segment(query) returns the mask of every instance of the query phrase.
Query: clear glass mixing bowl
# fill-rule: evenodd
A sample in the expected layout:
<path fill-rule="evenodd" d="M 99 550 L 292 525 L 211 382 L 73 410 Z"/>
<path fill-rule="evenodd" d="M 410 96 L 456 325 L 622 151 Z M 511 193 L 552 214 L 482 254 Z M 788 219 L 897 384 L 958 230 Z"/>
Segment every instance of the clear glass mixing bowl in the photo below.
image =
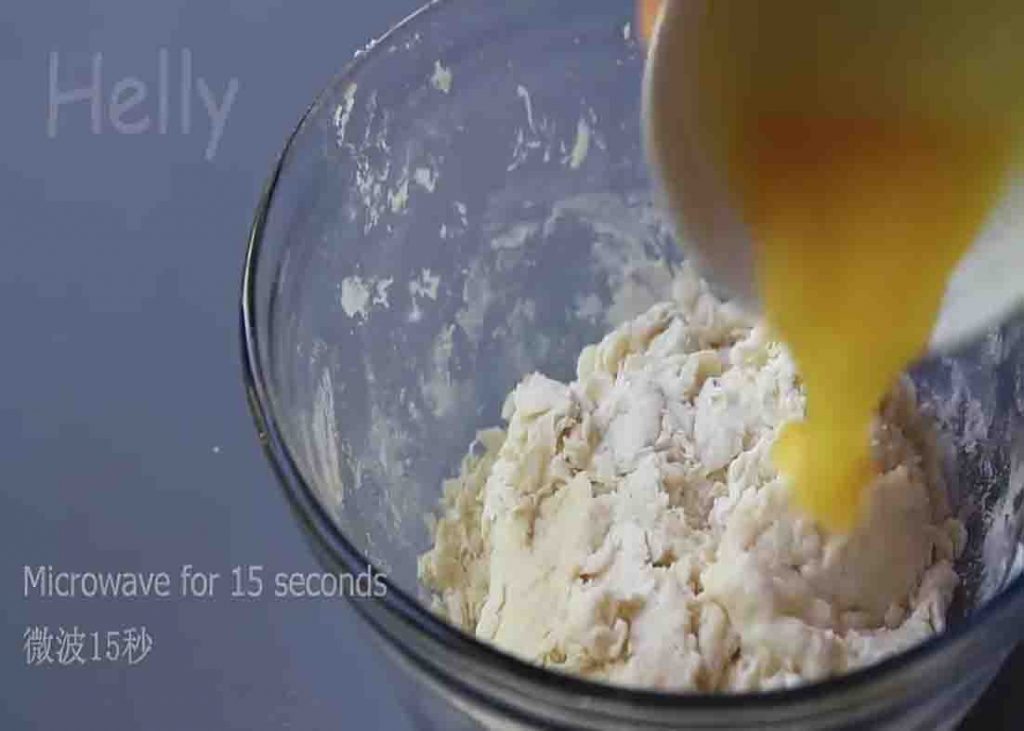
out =
<path fill-rule="evenodd" d="M 557 378 L 571 378 L 577 353 L 615 324 L 660 298 L 680 254 L 654 207 L 640 144 L 639 99 L 643 52 L 630 25 L 631 0 L 445 0 L 423 9 L 362 52 L 308 110 L 277 163 L 252 230 L 244 277 L 242 315 L 248 396 L 262 442 L 304 528 L 326 567 L 357 572 L 370 564 L 387 574 L 387 595 L 354 603 L 410 680 L 397 685 L 424 728 L 679 728 L 884 726 L 929 729 L 953 725 L 989 682 L 1024 628 L 1024 587 L 1016 563 L 1023 485 L 1021 413 L 1024 409 L 1024 343 L 1021 323 L 1010 323 L 966 351 L 917 367 L 914 377 L 942 427 L 955 506 L 969 526 L 970 543 L 959 567 L 965 581 L 947 633 L 903 655 L 844 677 L 789 691 L 733 696 L 666 694 L 609 687 L 537 669 L 478 642 L 430 614 L 416 576 L 416 557 L 431 544 L 426 519 L 438 506 L 442 480 L 454 474 L 477 429 L 499 424 L 502 399 L 522 376 L 535 368 Z"/>

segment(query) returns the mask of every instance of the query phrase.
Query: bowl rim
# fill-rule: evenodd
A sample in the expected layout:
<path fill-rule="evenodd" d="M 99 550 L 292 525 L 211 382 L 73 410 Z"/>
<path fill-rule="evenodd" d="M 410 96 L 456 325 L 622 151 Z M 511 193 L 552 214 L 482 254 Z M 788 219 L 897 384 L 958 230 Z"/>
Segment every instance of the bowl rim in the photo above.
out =
<path fill-rule="evenodd" d="M 481 641 L 442 619 L 395 583 L 342 533 L 304 478 L 275 416 L 260 355 L 255 290 L 267 219 L 293 143 L 332 93 L 354 79 L 380 46 L 459 0 L 430 0 L 359 50 L 315 97 L 288 136 L 261 193 L 247 239 L 241 280 L 239 317 L 242 370 L 247 404 L 265 455 L 303 529 L 315 542 L 313 548 L 348 570 L 360 571 L 368 567 L 381 575 L 387 589 L 383 596 L 350 602 L 378 633 L 386 634 L 365 604 L 379 605 L 393 619 L 453 653 L 485 665 L 533 687 L 539 684 L 585 699 L 669 711 L 723 711 L 740 707 L 752 711 L 790 707 L 826 697 L 864 690 L 911 671 L 919 663 L 972 638 L 991 620 L 1008 618 L 1015 608 L 1024 609 L 1024 575 L 1018 576 L 972 614 L 921 643 L 868 666 L 792 688 L 740 693 L 671 692 L 599 682 L 537 666 Z M 387 638 L 401 654 L 419 655 Z M 1005 646 L 1008 652 L 1019 638 Z"/>

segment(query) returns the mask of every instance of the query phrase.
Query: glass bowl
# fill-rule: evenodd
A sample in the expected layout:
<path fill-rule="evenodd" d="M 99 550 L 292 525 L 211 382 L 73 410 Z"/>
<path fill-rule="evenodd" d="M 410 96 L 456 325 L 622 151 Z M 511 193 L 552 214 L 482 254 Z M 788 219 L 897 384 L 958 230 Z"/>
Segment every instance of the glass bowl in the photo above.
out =
<path fill-rule="evenodd" d="M 578 352 L 616 324 L 663 298 L 681 255 L 654 206 L 640 142 L 640 82 L 644 52 L 631 26 L 632 1 L 445 0 L 427 6 L 365 49 L 315 101 L 289 139 L 266 188 L 250 237 L 241 296 L 246 391 L 262 443 L 304 529 L 326 568 L 356 573 L 370 566 L 386 575 L 386 595 L 353 602 L 387 652 L 405 671 L 396 685 L 416 721 L 425 728 L 804 728 L 868 726 L 930 729 L 954 725 L 993 677 L 1024 628 L 1024 588 L 1017 559 L 1024 475 L 1020 465 L 1024 379 L 1024 327 L 1012 321 L 960 353 L 922 363 L 912 374 L 941 427 L 953 502 L 971 533 L 959 569 L 964 581 L 947 632 L 912 650 L 852 674 L 791 690 L 745 695 L 669 694 L 607 686 L 538 669 L 479 642 L 433 615 L 416 575 L 416 559 L 432 542 L 427 518 L 437 510 L 443 480 L 454 475 L 477 430 L 499 424 L 503 397 L 531 370 L 570 379 Z"/>

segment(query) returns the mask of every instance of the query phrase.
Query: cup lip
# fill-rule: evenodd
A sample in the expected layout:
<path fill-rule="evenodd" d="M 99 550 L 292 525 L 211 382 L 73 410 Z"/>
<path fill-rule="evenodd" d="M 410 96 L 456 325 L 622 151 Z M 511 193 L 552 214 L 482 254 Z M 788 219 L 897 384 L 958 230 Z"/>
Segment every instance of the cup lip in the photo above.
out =
<path fill-rule="evenodd" d="M 475 638 L 438 617 L 394 582 L 342 533 L 303 476 L 275 417 L 260 356 L 255 296 L 255 284 L 269 210 L 295 140 L 331 93 L 356 77 L 364 64 L 376 56 L 375 49 L 438 11 L 456 4 L 459 0 L 431 0 L 356 53 L 331 80 L 308 107 L 287 138 L 261 194 L 246 243 L 240 291 L 240 337 L 242 374 L 247 404 L 262 448 L 281 487 L 307 535 L 315 540 L 314 548 L 352 572 L 369 568 L 381 575 L 387 589 L 383 597 L 351 602 L 378 633 L 384 633 L 366 603 L 384 608 L 388 616 L 446 650 L 495 670 L 532 687 L 545 686 L 582 699 L 669 711 L 721 711 L 743 707 L 746 711 L 796 706 L 825 697 L 850 695 L 912 672 L 916 665 L 975 636 L 990 621 L 1024 608 L 1024 576 L 1019 576 L 969 617 L 912 647 L 859 670 L 786 689 L 736 693 L 672 692 L 608 684 L 554 671 L 527 662 Z M 402 653 L 420 654 L 387 638 Z M 1013 643 L 1001 643 L 1009 650 Z"/>

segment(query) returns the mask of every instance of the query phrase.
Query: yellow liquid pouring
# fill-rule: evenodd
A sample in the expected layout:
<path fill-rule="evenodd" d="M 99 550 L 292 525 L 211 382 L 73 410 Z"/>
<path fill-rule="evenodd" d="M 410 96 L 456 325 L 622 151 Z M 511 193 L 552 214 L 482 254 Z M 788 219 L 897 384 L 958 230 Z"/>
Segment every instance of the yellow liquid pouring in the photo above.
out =
<path fill-rule="evenodd" d="M 952 271 L 975 239 L 998 198 L 1015 152 L 1016 130 L 1023 118 L 1016 71 L 1024 67 L 1024 45 L 1016 42 L 1024 28 L 1024 12 L 1006 0 L 979 4 L 958 0 L 907 0 L 903 2 L 794 0 L 754 3 L 743 0 L 713 0 L 706 2 L 687 73 L 697 74 L 697 106 L 714 155 L 723 165 L 728 190 L 753 242 L 759 295 L 768 323 L 789 348 L 803 379 L 807 400 L 806 420 L 787 427 L 776 444 L 774 460 L 789 481 L 795 502 L 826 529 L 845 533 L 857 523 L 865 489 L 873 475 L 869 428 L 879 405 L 901 371 L 925 351 Z M 646 0 L 641 18 L 649 21 L 654 0 Z"/>
<path fill-rule="evenodd" d="M 802 375 L 807 401 L 806 420 L 788 426 L 775 446 L 775 464 L 790 478 L 796 503 L 831 531 L 852 529 L 859 512 L 862 491 L 873 475 L 868 434 L 876 409 L 902 370 L 926 348 L 952 268 L 974 239 L 1000 189 L 1002 166 L 1007 154 L 1005 139 L 981 124 L 956 126 L 923 121 L 752 115 L 744 116 L 730 173 L 755 242 L 759 291 L 768 322 L 789 348 Z"/>

